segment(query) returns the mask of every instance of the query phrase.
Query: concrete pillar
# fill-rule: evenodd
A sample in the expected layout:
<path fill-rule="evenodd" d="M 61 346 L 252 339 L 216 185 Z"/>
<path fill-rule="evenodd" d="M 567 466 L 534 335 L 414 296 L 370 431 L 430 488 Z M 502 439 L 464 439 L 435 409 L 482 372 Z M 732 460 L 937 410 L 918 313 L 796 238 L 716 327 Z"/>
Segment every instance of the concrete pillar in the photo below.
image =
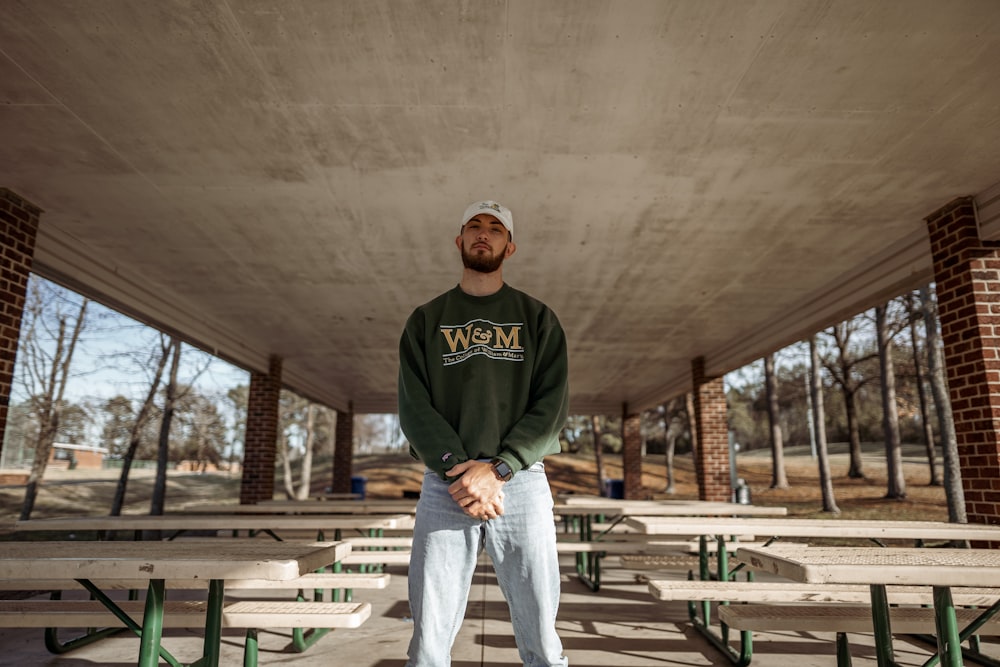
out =
<path fill-rule="evenodd" d="M 337 411 L 334 448 L 332 489 L 333 493 L 349 493 L 351 489 L 351 481 L 353 465 L 353 425 L 354 419 L 353 404 L 349 402 L 347 411 Z"/>
<path fill-rule="evenodd" d="M 697 437 L 696 470 L 700 500 L 728 502 L 731 498 L 729 460 L 729 450 L 726 396 L 722 377 L 709 378 L 705 376 L 704 357 L 697 357 L 692 362 L 693 391 Z"/>
<path fill-rule="evenodd" d="M 0 303 L 2 307 L 0 311 L 0 445 L 1 449 L 8 416 L 10 396 L 28 280 L 32 264 L 41 209 L 9 190 L 0 187 Z"/>
<path fill-rule="evenodd" d="M 622 426 L 623 448 L 623 467 L 624 499 L 643 499 L 642 480 L 642 443 L 640 427 L 641 423 L 641 414 L 629 413 L 627 403 L 623 407 Z"/>
<path fill-rule="evenodd" d="M 273 355 L 270 359 L 268 373 L 253 372 L 250 379 L 245 436 L 242 480 L 240 494 L 240 504 L 255 504 L 260 501 L 273 499 L 274 492 L 275 464 L 279 424 L 279 404 L 281 385 L 282 359 Z"/>
<path fill-rule="evenodd" d="M 959 198 L 926 217 L 932 252 L 946 372 L 954 419 L 962 481 L 968 519 L 975 523 L 1000 524 L 1000 398 L 1000 243 L 980 241 L 973 198 Z"/>

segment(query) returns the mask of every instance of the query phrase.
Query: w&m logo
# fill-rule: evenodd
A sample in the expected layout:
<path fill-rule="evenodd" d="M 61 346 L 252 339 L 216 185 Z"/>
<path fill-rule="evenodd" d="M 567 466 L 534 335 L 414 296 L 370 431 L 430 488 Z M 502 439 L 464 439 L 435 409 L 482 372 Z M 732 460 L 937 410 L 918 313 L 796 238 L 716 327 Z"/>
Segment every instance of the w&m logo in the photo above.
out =
<path fill-rule="evenodd" d="M 524 361 L 524 349 L 519 338 L 523 323 L 506 323 L 500 324 L 485 320 L 474 320 L 462 325 L 440 327 L 449 351 L 443 355 L 443 364 L 447 366 L 460 363 L 471 357 L 479 355 L 498 360 L 519 362 Z"/>

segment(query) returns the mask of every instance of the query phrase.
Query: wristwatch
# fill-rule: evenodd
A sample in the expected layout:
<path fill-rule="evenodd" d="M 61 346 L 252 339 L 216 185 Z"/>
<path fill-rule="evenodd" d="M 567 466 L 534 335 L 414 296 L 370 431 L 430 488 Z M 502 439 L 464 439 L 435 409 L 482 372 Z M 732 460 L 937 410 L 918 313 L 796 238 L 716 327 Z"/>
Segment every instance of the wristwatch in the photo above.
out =
<path fill-rule="evenodd" d="M 498 480 L 505 482 L 510 480 L 513 476 L 513 472 L 510 466 L 503 460 L 499 458 L 492 459 L 491 466 L 494 473 Z"/>

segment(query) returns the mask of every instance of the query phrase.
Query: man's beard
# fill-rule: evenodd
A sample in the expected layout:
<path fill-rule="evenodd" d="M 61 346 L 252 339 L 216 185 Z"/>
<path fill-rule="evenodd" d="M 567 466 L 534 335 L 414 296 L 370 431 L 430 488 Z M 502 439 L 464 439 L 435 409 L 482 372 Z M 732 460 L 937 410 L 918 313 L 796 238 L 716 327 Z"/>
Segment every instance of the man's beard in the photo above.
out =
<path fill-rule="evenodd" d="M 505 252 L 502 251 L 495 256 L 491 256 L 484 254 L 474 254 L 463 248 L 461 254 L 464 267 L 468 269 L 482 273 L 492 273 L 498 270 L 501 266 L 505 258 Z"/>

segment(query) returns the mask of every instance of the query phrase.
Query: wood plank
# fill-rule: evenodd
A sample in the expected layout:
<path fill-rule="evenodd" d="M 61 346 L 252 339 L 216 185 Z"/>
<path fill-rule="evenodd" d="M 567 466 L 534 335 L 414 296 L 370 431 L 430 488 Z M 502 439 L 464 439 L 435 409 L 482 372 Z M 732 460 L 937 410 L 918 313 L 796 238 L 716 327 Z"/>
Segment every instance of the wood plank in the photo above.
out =
<path fill-rule="evenodd" d="M 720 621 L 737 630 L 768 631 L 849 632 L 873 634 L 872 612 L 870 606 L 841 604 L 797 605 L 740 604 L 720 606 L 718 612 Z M 893 607 L 889 618 L 893 634 L 935 633 L 934 609 L 925 607 Z M 960 628 L 972 622 L 982 611 L 972 609 L 955 609 Z M 1000 631 L 1000 619 L 994 617 L 984 625 L 979 634 L 996 636 Z"/>
<path fill-rule="evenodd" d="M 320 628 L 356 628 L 371 616 L 371 603 L 344 603 L 261 601 L 242 601 L 226 604 L 223 609 L 222 627 L 243 628 L 293 628 L 297 627 Z M 0 600 L 0 627 L 115 627 L 122 623 L 99 602 L 68 600 Z M 204 626 L 207 603 L 200 601 L 165 601 L 164 606 L 163 628 L 195 628 Z M 116 603 L 137 622 L 141 623 L 145 604 L 141 601 L 122 601 Z"/>
<path fill-rule="evenodd" d="M 387 587 L 391 579 L 391 575 L 382 573 L 342 573 L 323 572 L 307 574 L 292 580 L 238 579 L 226 581 L 226 590 L 247 590 L 251 589 L 292 590 L 316 588 L 355 588 L 382 589 Z M 72 579 L 0 579 L 0 590 L 36 590 L 40 591 L 61 590 L 83 590 L 82 586 Z M 147 589 L 148 579 L 98 580 L 91 580 L 100 590 L 120 590 Z M 165 587 L 168 591 L 172 589 L 205 590 L 209 585 L 209 580 L 203 578 L 166 580 Z"/>
<path fill-rule="evenodd" d="M 651 595 L 660 601 L 691 601 L 698 600 L 765 603 L 782 602 L 835 602 L 867 604 L 871 601 L 870 587 L 866 585 L 838 584 L 803 584 L 795 582 L 728 582 L 706 581 L 653 580 L 648 582 Z M 891 604 L 929 604 L 933 602 L 933 592 L 931 586 L 889 586 L 886 593 Z M 957 588 L 952 591 L 954 603 L 960 605 L 989 606 L 1000 598 L 1000 588 Z"/>

